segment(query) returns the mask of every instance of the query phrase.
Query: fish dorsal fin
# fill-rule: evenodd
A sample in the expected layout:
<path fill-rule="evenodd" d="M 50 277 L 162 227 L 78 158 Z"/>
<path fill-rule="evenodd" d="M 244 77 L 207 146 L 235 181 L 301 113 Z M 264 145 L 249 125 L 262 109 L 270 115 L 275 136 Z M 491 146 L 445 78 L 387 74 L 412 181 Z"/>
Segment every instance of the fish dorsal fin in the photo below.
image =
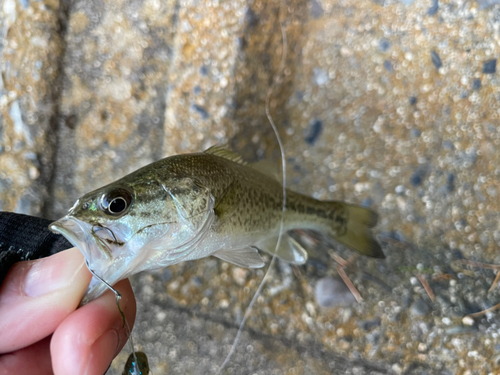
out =
<path fill-rule="evenodd" d="M 227 159 L 242 165 L 246 165 L 247 164 L 239 154 L 235 152 L 228 149 L 226 145 L 222 146 L 213 146 L 203 152 L 206 154 L 214 155 L 220 157 Z"/>
<path fill-rule="evenodd" d="M 308 256 L 307 252 L 298 242 L 288 235 L 289 234 L 284 233 L 281 238 L 280 245 L 276 251 L 276 256 L 281 259 L 292 264 L 301 265 L 307 262 Z M 274 254 L 276 246 L 278 240 L 278 236 L 262 240 L 255 244 L 255 247 L 259 248 L 260 250 L 268 252 L 270 254 Z"/>
<path fill-rule="evenodd" d="M 269 177 L 281 182 L 281 170 L 276 163 L 268 159 L 264 159 L 250 164 L 249 165 L 250 167 L 264 174 Z"/>
<path fill-rule="evenodd" d="M 260 268 L 264 266 L 264 262 L 256 249 L 250 247 L 246 247 L 241 249 L 228 249 L 230 250 L 223 249 L 216 252 L 212 254 L 212 255 L 230 263 L 234 264 L 241 267 L 250 268 Z"/>

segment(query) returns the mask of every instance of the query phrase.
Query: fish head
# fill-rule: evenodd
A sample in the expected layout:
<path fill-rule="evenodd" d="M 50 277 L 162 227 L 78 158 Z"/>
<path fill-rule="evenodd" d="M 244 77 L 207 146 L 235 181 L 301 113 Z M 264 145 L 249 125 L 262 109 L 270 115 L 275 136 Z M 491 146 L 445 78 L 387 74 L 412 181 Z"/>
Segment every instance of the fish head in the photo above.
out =
<path fill-rule="evenodd" d="M 213 199 L 200 197 L 200 192 L 193 192 L 185 182 L 181 184 L 175 179 L 164 182 L 154 179 L 123 179 L 86 194 L 77 200 L 66 216 L 51 224 L 50 228 L 53 232 L 61 234 L 84 254 L 87 266 L 94 276 L 82 302 L 84 304 L 101 295 L 107 287 L 103 280 L 110 285 L 141 271 L 163 267 L 182 261 L 197 242 L 203 232 L 211 222 L 211 211 L 213 217 Z"/>

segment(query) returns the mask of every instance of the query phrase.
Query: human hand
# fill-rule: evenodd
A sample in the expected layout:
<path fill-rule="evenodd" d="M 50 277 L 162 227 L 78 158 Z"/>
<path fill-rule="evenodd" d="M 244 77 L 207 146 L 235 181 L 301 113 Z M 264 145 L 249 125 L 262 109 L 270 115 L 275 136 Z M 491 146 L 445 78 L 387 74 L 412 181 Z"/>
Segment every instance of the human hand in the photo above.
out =
<path fill-rule="evenodd" d="M 0 374 L 51 374 L 60 375 L 73 374 L 100 375 L 104 374 L 112 360 L 125 344 L 128 338 L 112 292 L 108 292 L 83 307 L 76 309 L 90 281 L 91 276 L 78 249 L 73 248 L 49 257 L 37 260 L 17 263 L 11 268 L 0 289 Z M 136 304 L 132 289 L 128 280 L 123 280 L 114 287 L 122 294 L 120 305 L 131 330 L 135 319 Z"/>

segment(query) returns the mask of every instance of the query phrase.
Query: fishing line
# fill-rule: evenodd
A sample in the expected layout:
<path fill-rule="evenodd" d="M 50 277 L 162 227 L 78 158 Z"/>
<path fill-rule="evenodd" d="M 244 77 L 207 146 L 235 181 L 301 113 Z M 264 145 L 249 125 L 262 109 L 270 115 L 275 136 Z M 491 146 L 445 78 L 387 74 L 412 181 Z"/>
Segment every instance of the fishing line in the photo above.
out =
<path fill-rule="evenodd" d="M 267 92 L 265 104 L 265 112 L 268 120 L 275 134 L 280 151 L 281 160 L 283 196 L 282 205 L 282 209 L 278 239 L 270 264 L 255 293 L 247 308 L 229 352 L 217 373 L 219 375 L 229 361 L 233 354 L 238 343 L 244 327 L 255 303 L 262 290 L 269 275 L 274 265 L 277 251 L 281 243 L 284 224 L 284 216 L 286 209 L 286 161 L 284 147 L 275 123 L 270 112 L 270 102 L 272 94 L 275 88 L 280 84 L 279 79 L 283 73 L 285 68 L 287 53 L 287 37 L 285 28 L 281 19 L 281 15 L 284 7 L 284 1 L 281 1 L 278 16 L 281 32 L 283 47 L 279 69 L 275 75 L 272 83 Z"/>
<path fill-rule="evenodd" d="M 100 282 L 104 283 L 106 287 L 114 293 L 115 297 L 115 301 L 119 312 L 123 322 L 123 327 L 125 328 L 128 335 L 129 339 L 127 340 L 131 349 L 131 355 L 133 355 L 134 360 L 132 366 L 133 366 L 132 371 L 129 375 L 141 375 L 141 370 L 139 369 L 138 360 L 136 353 L 134 349 L 134 345 L 131 331 L 127 321 L 119 303 L 122 297 L 120 293 L 107 282 L 102 278 L 95 273 L 95 271 L 90 268 L 87 261 L 87 267 L 92 275 L 97 278 Z"/>

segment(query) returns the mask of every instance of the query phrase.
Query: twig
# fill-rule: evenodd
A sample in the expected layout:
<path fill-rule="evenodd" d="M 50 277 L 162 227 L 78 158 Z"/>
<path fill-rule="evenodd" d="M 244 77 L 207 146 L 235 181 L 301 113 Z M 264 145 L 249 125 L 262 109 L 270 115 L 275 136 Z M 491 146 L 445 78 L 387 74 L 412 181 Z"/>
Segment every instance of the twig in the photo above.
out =
<path fill-rule="evenodd" d="M 466 264 L 475 267 L 492 270 L 497 271 L 496 276 L 493 282 L 488 291 L 488 293 L 495 289 L 500 279 L 500 265 L 487 264 L 485 263 L 473 261 L 465 259 L 461 259 L 456 261 L 457 262 Z"/>
<path fill-rule="evenodd" d="M 346 267 L 349 265 L 348 261 L 344 260 L 343 258 L 336 254 L 332 251 L 328 253 L 330 254 L 330 255 L 340 266 L 345 268 Z"/>
<path fill-rule="evenodd" d="M 463 263 L 468 265 L 480 268 L 494 270 L 500 270 L 500 265 L 495 265 L 478 262 L 465 259 L 461 259 L 454 261 L 456 262 Z"/>
<path fill-rule="evenodd" d="M 430 286 L 426 280 L 425 279 L 423 275 L 419 274 L 417 274 L 417 277 L 423 286 L 428 295 L 432 302 L 436 301 L 435 300 L 435 296 Z"/>
<path fill-rule="evenodd" d="M 362 297 L 354 285 L 350 280 L 345 271 L 344 268 L 349 266 L 357 257 L 357 255 L 351 256 L 347 261 L 345 260 L 334 252 L 330 250 L 329 255 L 338 263 L 336 267 L 338 273 L 357 301 L 358 302 L 364 301 Z"/>
<path fill-rule="evenodd" d="M 409 244 L 393 238 L 386 236 L 378 236 L 379 239 L 388 243 L 395 245 L 395 246 L 405 250 L 410 248 L 410 246 Z"/>
<path fill-rule="evenodd" d="M 362 301 L 363 301 L 363 299 L 360 294 L 350 280 L 345 272 L 343 268 L 339 263 L 336 268 L 337 268 L 337 271 L 342 279 L 349 289 L 357 301 L 358 303 Z"/>
<path fill-rule="evenodd" d="M 475 318 L 481 316 L 498 309 L 499 307 L 500 309 L 500 303 L 492 307 L 482 311 L 475 313 L 474 313 L 467 315 L 468 317 Z"/>
<path fill-rule="evenodd" d="M 488 293 L 494 290 L 498 283 L 500 279 L 500 271 L 497 271 L 496 277 L 495 278 L 491 286 L 488 291 Z"/>
<path fill-rule="evenodd" d="M 310 241 L 315 245 L 316 245 L 320 242 L 318 240 L 305 231 L 301 229 L 297 229 L 293 231 L 301 237 L 306 237 L 308 241 Z"/>

